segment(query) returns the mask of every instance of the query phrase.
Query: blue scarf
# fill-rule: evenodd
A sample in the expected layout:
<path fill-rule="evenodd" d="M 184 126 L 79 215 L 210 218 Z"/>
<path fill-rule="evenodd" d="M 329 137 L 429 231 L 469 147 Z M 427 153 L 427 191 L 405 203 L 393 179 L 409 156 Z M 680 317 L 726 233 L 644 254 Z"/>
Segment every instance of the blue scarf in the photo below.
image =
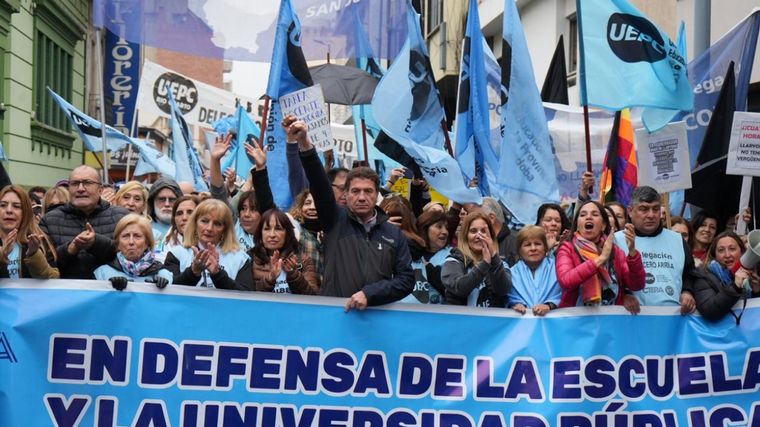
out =
<path fill-rule="evenodd" d="M 122 271 L 133 277 L 139 277 L 143 275 L 142 273 L 155 263 L 155 253 L 151 250 L 147 250 L 143 257 L 137 261 L 133 262 L 126 259 L 124 255 L 120 252 L 117 253 L 117 259 L 122 268 Z"/>
<path fill-rule="evenodd" d="M 525 262 L 521 260 L 511 268 L 512 278 L 512 287 L 509 293 L 509 299 L 508 306 L 511 307 L 519 303 L 529 308 L 549 302 L 559 305 L 561 294 L 561 290 L 557 280 L 554 262 L 554 258 L 550 257 L 546 257 L 537 268 L 534 276 L 530 269 Z"/>
<path fill-rule="evenodd" d="M 715 260 L 712 260 L 708 266 L 708 270 L 714 274 L 720 281 L 725 287 L 733 283 L 734 279 L 733 275 L 729 269 L 727 269 Z"/>

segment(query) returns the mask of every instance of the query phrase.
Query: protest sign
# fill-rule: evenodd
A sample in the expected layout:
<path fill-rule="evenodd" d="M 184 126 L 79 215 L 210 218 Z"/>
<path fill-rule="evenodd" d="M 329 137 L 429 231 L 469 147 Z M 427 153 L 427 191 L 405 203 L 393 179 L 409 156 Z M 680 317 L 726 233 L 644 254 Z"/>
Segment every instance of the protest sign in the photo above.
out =
<path fill-rule="evenodd" d="M 635 130 L 638 162 L 638 186 L 648 185 L 663 193 L 691 188 L 691 175 L 686 124 L 682 121 L 669 124 L 657 132 L 649 133 L 644 127 Z"/>
<path fill-rule="evenodd" d="M 283 117 L 291 114 L 306 122 L 308 129 L 308 134 L 313 145 L 320 151 L 326 151 L 333 148 L 334 143 L 330 125 L 330 121 L 327 112 L 322 91 L 321 86 L 319 84 L 284 95 L 281 95 L 279 99 Z"/>
<path fill-rule="evenodd" d="M 613 425 L 658 426 L 758 425 L 760 421 L 760 301 L 748 300 L 739 326 L 731 315 L 712 323 L 697 315 L 681 316 L 678 307 L 642 307 L 640 315 L 632 316 L 621 307 L 573 308 L 551 311 L 546 317 L 522 316 L 511 310 L 405 304 L 344 313 L 345 299 L 252 292 L 237 292 L 171 285 L 162 291 L 151 284 L 130 283 L 124 292 L 114 291 L 107 281 L 21 280 L 0 281 L 0 425 L 17 426 L 293 426 L 339 425 L 376 426 L 501 426 L 528 427 Z M 431 324 L 441 333 L 429 333 Z"/>
<path fill-rule="evenodd" d="M 760 176 L 760 113 L 736 112 L 735 111 L 727 160 L 726 173 L 732 175 L 755 176 Z"/>
<path fill-rule="evenodd" d="M 358 159 L 358 147 L 355 134 L 354 125 L 344 125 L 333 123 L 331 123 L 330 126 L 333 138 L 333 143 L 332 147 L 338 155 L 354 159 Z"/>

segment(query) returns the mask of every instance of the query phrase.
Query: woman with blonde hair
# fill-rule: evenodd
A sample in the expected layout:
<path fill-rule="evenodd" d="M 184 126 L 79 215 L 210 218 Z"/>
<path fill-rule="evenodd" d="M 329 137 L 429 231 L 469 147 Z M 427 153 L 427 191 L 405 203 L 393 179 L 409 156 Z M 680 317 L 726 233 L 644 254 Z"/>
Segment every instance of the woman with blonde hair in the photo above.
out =
<path fill-rule="evenodd" d="M 56 256 L 56 250 L 49 239 L 34 220 L 34 216 L 30 199 L 26 191 L 18 185 L 6 185 L 0 192 L 0 238 L 2 242 L 2 247 L 0 253 L 0 278 L 35 278 L 42 279 L 59 278 L 60 274 L 55 264 Z"/>
<path fill-rule="evenodd" d="M 120 187 L 114 197 L 112 204 L 126 209 L 133 213 L 136 213 L 142 215 L 147 215 L 148 197 L 148 191 L 143 184 L 137 181 L 130 181 Z"/>
<path fill-rule="evenodd" d="M 51 210 L 63 205 L 70 201 L 70 195 L 69 191 L 65 188 L 61 186 L 57 186 L 49 189 L 45 194 L 43 198 L 42 209 L 42 213 L 43 215 Z"/>
<path fill-rule="evenodd" d="M 458 248 L 453 250 L 444 263 L 441 274 L 443 283 L 446 289 L 445 299 L 447 304 L 487 307 L 505 307 L 507 303 L 507 296 L 511 288 L 511 273 L 499 256 L 495 232 L 488 216 L 484 212 L 475 211 L 465 216 L 462 221 L 458 237 Z"/>
<path fill-rule="evenodd" d="M 114 288 L 118 290 L 123 290 L 129 281 L 134 282 L 154 282 L 158 288 L 163 288 L 172 281 L 172 274 L 156 257 L 153 247 L 155 243 L 150 220 L 145 216 L 135 213 L 130 213 L 122 218 L 116 225 L 113 236 L 118 250 L 116 258 L 112 261 L 97 268 L 94 273 L 96 280 L 109 280 Z"/>
<path fill-rule="evenodd" d="M 174 275 L 173 283 L 188 286 L 217 287 L 227 289 L 235 288 L 236 279 L 251 281 L 250 257 L 242 251 L 235 235 L 232 213 L 226 203 L 215 199 L 207 199 L 200 203 L 193 212 L 185 228 L 182 246 L 172 248 L 167 255 L 165 265 Z"/>

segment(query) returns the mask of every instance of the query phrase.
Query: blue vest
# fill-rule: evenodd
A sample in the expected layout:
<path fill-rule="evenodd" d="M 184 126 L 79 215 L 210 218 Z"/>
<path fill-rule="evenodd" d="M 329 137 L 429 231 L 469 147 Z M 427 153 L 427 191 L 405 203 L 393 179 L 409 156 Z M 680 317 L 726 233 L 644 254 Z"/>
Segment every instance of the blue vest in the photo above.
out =
<path fill-rule="evenodd" d="M 411 263 L 415 277 L 415 284 L 412 292 L 398 302 L 406 303 L 429 304 L 444 304 L 444 297 L 428 282 L 427 277 L 424 260 L 422 258 Z M 448 246 L 436 252 L 428 261 L 435 266 L 442 266 L 451 251 L 452 247 Z"/>
<path fill-rule="evenodd" d="M 219 264 L 227 272 L 228 276 L 234 280 L 240 270 L 249 259 L 249 256 L 244 252 L 240 250 L 224 253 L 218 246 L 217 249 L 220 254 Z M 171 249 L 171 253 L 179 260 L 180 266 L 180 271 L 183 271 L 191 266 L 193 259 L 193 253 L 192 249 L 178 246 Z M 196 286 L 201 287 L 215 287 L 210 277 L 204 272 Z"/>
<path fill-rule="evenodd" d="M 664 228 L 658 236 L 648 237 L 636 236 L 635 241 L 636 248 L 641 254 L 646 276 L 646 284 L 644 290 L 634 292 L 642 305 L 655 306 L 680 305 L 680 298 L 685 257 L 682 235 Z M 623 230 L 615 233 L 616 243 L 627 255 L 628 251 Z"/>

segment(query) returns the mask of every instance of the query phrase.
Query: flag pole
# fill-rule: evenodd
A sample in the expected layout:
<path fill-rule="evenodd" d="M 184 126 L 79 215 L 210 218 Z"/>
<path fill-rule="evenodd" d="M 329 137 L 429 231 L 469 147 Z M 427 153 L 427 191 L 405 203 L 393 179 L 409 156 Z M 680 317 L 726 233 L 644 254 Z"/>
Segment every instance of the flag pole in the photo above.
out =
<path fill-rule="evenodd" d="M 270 107 L 270 103 L 271 99 L 267 94 L 264 99 L 265 99 L 263 108 L 262 113 L 262 123 L 260 129 L 260 134 L 259 145 L 263 150 L 266 134 L 266 124 L 267 124 Z M 240 141 L 237 142 L 240 144 Z"/>
<path fill-rule="evenodd" d="M 369 166 L 368 146 L 367 141 L 367 137 L 366 133 L 367 131 L 366 122 L 363 116 L 362 116 L 361 120 L 362 138 L 364 153 L 365 154 L 364 159 L 367 163 Z M 359 107 L 362 108 L 364 107 Z"/>
<path fill-rule="evenodd" d="M 95 56 L 98 75 L 97 81 L 98 81 L 100 92 L 100 110 L 101 132 L 102 148 L 103 162 L 101 163 L 103 174 L 103 182 L 108 184 L 109 180 L 107 142 L 105 114 L 105 99 L 103 79 L 103 72 L 102 57 L 103 53 L 101 43 L 101 39 L 100 28 L 96 27 L 95 32 L 96 30 L 96 52 Z"/>
<path fill-rule="evenodd" d="M 589 118 L 588 105 L 583 105 L 584 121 L 585 144 L 586 164 L 586 170 L 589 172 L 593 172 L 591 160 L 590 128 L 589 122 Z"/>
<path fill-rule="evenodd" d="M 445 140 L 445 146 L 448 152 L 452 158 L 454 157 L 450 139 L 446 125 L 446 122 L 444 118 L 441 123 L 442 132 L 443 132 Z"/>

